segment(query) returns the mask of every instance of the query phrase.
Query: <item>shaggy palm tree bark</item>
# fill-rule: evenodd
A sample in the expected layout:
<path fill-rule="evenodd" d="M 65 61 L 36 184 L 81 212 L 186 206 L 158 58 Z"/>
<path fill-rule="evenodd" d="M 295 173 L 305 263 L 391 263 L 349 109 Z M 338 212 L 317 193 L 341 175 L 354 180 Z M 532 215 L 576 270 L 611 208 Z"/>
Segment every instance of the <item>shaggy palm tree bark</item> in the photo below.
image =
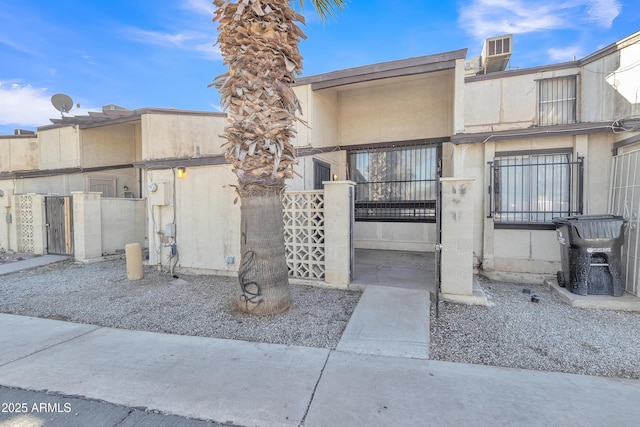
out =
<path fill-rule="evenodd" d="M 271 314 L 285 311 L 291 304 L 283 234 L 283 221 L 281 195 L 287 178 L 292 177 L 292 167 L 295 161 L 295 151 L 290 141 L 294 133 L 295 112 L 299 109 L 299 103 L 290 85 L 302 67 L 298 46 L 299 41 L 304 35 L 294 22 L 304 19 L 290 7 L 288 0 L 240 0 L 234 1 L 216 0 L 217 11 L 214 18 L 219 24 L 218 41 L 228 72 L 216 77 L 212 84 L 221 92 L 221 100 L 228 113 L 228 123 L 222 136 L 228 141 L 223 145 L 227 161 L 232 164 L 238 179 L 238 191 L 241 201 L 241 260 L 238 276 L 240 287 L 236 302 L 240 311 L 255 314 Z"/>
<path fill-rule="evenodd" d="M 212 83 L 221 93 L 221 102 L 228 114 L 228 123 L 222 136 L 228 141 L 223 145 L 226 159 L 233 167 L 238 179 L 238 190 L 241 200 L 241 262 L 238 275 L 240 287 L 237 303 L 239 311 L 256 314 L 271 314 L 286 310 L 290 304 L 289 286 L 284 244 L 281 194 L 284 189 L 285 180 L 292 177 L 295 151 L 290 141 L 296 132 L 293 127 L 296 111 L 300 110 L 298 99 L 290 86 L 302 69 L 302 59 L 298 47 L 301 38 L 306 37 L 295 22 L 304 22 L 304 18 L 292 9 L 288 0 L 213 0 L 216 8 L 214 22 L 218 22 L 218 44 L 229 71 L 216 77 Z M 345 6 L 345 0 L 309 0 L 323 19 Z"/>

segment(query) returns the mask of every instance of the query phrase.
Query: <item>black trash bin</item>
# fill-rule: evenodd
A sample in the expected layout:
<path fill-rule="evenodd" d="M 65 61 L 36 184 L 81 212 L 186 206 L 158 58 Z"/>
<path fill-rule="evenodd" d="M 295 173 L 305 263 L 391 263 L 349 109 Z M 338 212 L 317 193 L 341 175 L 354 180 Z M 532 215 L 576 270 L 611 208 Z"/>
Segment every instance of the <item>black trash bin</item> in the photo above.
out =
<path fill-rule="evenodd" d="M 558 271 L 558 284 L 579 295 L 605 295 L 622 296 L 624 289 L 622 278 L 621 251 L 627 224 L 627 220 L 620 216 L 608 215 L 580 215 L 553 219 L 556 229 L 561 251 L 562 271 Z"/>

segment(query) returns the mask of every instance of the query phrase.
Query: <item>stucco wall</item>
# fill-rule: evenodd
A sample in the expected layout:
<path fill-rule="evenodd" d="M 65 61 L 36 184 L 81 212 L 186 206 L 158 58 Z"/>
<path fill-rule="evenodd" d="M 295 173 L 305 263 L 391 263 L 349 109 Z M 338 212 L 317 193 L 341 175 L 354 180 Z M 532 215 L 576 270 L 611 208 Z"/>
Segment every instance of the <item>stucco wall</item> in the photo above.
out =
<path fill-rule="evenodd" d="M 219 137 L 223 132 L 226 121 L 226 116 L 219 114 L 192 114 L 181 112 L 180 114 L 156 113 L 143 114 L 141 118 L 141 130 L 144 143 L 142 147 L 141 159 L 160 159 L 176 157 L 190 157 L 195 155 L 198 146 L 202 156 L 223 154 L 221 145 L 226 141 Z"/>
<path fill-rule="evenodd" d="M 537 71 L 529 74 L 509 76 L 502 74 L 500 78 L 474 80 L 470 79 L 465 85 L 465 108 L 465 133 L 486 132 L 527 128 L 537 124 L 538 109 L 537 80 L 579 74 L 579 68 L 573 68 L 551 71 Z"/>
<path fill-rule="evenodd" d="M 306 156 L 298 158 L 298 164 L 294 166 L 294 175 L 292 179 L 287 181 L 286 186 L 286 190 L 298 191 L 314 188 L 315 170 L 315 161 L 319 161 L 329 165 L 331 170 L 332 180 L 335 173 L 337 180 L 347 180 L 346 172 L 347 168 L 346 163 L 347 156 L 345 151 L 335 151 L 333 152 L 316 154 L 312 156 Z"/>
<path fill-rule="evenodd" d="M 341 91 L 339 95 L 339 140 L 341 145 L 387 142 L 446 136 L 452 134 L 453 118 L 453 79 L 448 75 L 439 75 L 438 77 L 426 78 L 389 84 L 382 82 L 374 86 Z"/>
<path fill-rule="evenodd" d="M 147 247 L 146 236 L 146 201 L 142 199 L 101 198 L 101 218 L 102 240 L 102 255 L 114 254 L 119 251 L 124 251 L 126 245 L 132 243 L 140 243 L 141 247 Z"/>
<path fill-rule="evenodd" d="M 34 170 L 38 169 L 39 161 L 39 154 L 37 136 L 31 137 L 0 137 L 0 172 Z"/>
<path fill-rule="evenodd" d="M 337 90 L 331 89 L 319 91 L 312 91 L 310 85 L 304 85 L 293 88 L 300 101 L 303 114 L 299 114 L 300 121 L 296 122 L 295 126 L 297 134 L 296 138 L 292 141 L 295 146 L 302 147 L 310 147 L 308 146 L 321 147 L 334 146 L 339 144 L 339 98 Z"/>
<path fill-rule="evenodd" d="M 82 164 L 84 168 L 103 166 L 129 164 L 141 160 L 140 124 L 127 123 L 118 125 L 86 129 L 81 132 Z"/>
<path fill-rule="evenodd" d="M 139 197 L 138 170 L 133 168 L 124 168 L 97 172 L 68 174 L 43 177 L 16 179 L 12 184 L 12 188 L 16 194 L 27 193 L 42 193 L 51 194 L 68 195 L 75 191 L 89 191 L 87 180 L 91 177 L 103 179 L 116 179 L 116 197 L 124 197 L 124 186 L 126 185 L 132 193 L 132 197 Z"/>
<path fill-rule="evenodd" d="M 298 134 L 294 144 L 300 146 L 325 147 L 339 145 L 351 145 L 419 139 L 452 135 L 454 115 L 454 82 L 453 71 L 398 78 L 392 78 L 314 91 L 309 84 L 293 88 L 301 101 L 303 112 L 301 116 L 305 123 L 298 123 L 296 127 Z"/>
<path fill-rule="evenodd" d="M 174 177 L 171 170 L 153 170 L 146 173 L 147 182 L 166 183 L 163 191 L 167 191 L 166 205 L 153 194 L 147 193 L 149 202 L 148 227 L 150 264 L 155 265 L 160 262 L 166 266 L 170 248 L 166 245 L 173 242 L 166 235 L 166 224 L 176 222 L 176 242 L 179 255 L 179 267 L 185 270 L 224 274 L 233 274 L 238 268 L 240 257 L 240 208 L 239 201 L 235 205 L 236 194 L 235 189 L 229 184 L 236 182 L 230 166 L 190 167 L 184 179 L 175 178 L 175 205 L 173 201 Z M 226 256 L 235 256 L 234 264 L 226 264 Z"/>
<path fill-rule="evenodd" d="M 498 142 L 488 141 L 481 143 L 455 146 L 453 153 L 454 175 L 475 178 L 474 195 L 474 263 L 483 263 L 483 268 L 490 270 L 542 274 L 554 274 L 560 267 L 560 254 L 555 232 L 551 230 L 519 230 L 494 228 L 493 219 L 487 217 L 490 210 L 490 198 L 485 196 L 490 184 L 488 162 L 493 160 L 496 152 L 568 148 L 572 150 L 575 158 L 579 156 L 584 157 L 584 214 L 607 214 L 609 191 L 611 154 L 613 134 L 595 134 L 548 138 L 531 138 Z"/>
<path fill-rule="evenodd" d="M 526 273 L 540 273 L 553 274 L 560 269 L 560 252 L 555 230 L 518 230 L 498 229 L 493 231 L 495 241 L 494 264 L 493 269 L 499 271 Z"/>
<path fill-rule="evenodd" d="M 638 58 L 640 58 L 640 45 L 636 44 L 625 47 L 620 51 L 592 62 L 586 65 L 582 74 L 583 87 L 589 90 L 583 90 L 581 106 L 583 121 L 594 122 L 611 121 L 640 114 L 640 90 L 638 84 L 640 80 L 640 69 L 637 65 Z"/>
<path fill-rule="evenodd" d="M 356 248 L 369 249 L 414 251 L 433 252 L 435 240 L 435 223 L 400 223 L 378 222 L 355 222 L 354 231 L 354 244 Z"/>
<path fill-rule="evenodd" d="M 79 149 L 79 133 L 78 129 L 71 126 L 62 127 L 38 131 L 40 158 L 40 165 L 39 169 L 58 169 L 76 167 L 81 167 Z"/>
<path fill-rule="evenodd" d="M 295 125 L 298 133 L 294 143 L 298 146 L 329 147 L 338 145 L 343 146 L 423 139 L 452 135 L 454 122 L 454 74 L 451 70 L 416 76 L 380 80 L 314 91 L 307 85 L 294 88 L 301 102 L 303 110 L 302 118 L 307 123 Z M 354 231 L 355 246 L 359 248 L 402 250 L 432 251 L 435 240 L 435 224 L 403 223 L 357 222 Z M 344 150 L 327 153 L 320 153 L 300 159 L 295 169 L 297 174 L 288 184 L 289 190 L 313 189 L 313 157 L 331 165 L 331 174 L 336 174 L 338 180 L 347 179 L 347 155 Z M 457 95 L 461 103 L 464 98 L 461 93 Z"/>

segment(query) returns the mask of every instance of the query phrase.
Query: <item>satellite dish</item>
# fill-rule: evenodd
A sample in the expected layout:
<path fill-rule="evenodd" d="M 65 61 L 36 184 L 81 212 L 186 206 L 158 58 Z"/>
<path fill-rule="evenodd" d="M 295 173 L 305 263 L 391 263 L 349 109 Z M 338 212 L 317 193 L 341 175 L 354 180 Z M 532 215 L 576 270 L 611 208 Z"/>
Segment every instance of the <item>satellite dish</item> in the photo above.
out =
<path fill-rule="evenodd" d="M 73 107 L 73 101 L 68 95 L 64 94 L 54 94 L 51 98 L 51 102 L 56 109 L 62 113 L 60 114 L 64 117 L 63 113 L 68 113 Z"/>

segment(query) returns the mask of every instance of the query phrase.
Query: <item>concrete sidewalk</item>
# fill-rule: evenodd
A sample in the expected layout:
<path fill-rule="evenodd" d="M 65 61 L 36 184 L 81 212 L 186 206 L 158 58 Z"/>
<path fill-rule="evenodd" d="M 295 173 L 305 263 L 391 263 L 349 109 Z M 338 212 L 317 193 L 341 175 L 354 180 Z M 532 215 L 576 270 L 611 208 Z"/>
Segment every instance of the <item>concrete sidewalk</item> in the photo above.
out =
<path fill-rule="evenodd" d="M 555 425 L 572 426 L 637 425 L 640 415 L 640 381 L 532 371 L 450 363 L 403 357 L 388 357 L 329 350 L 122 330 L 10 315 L 0 316 L 0 385 L 30 390 L 47 390 L 61 395 L 81 396 L 130 408 L 147 408 L 174 415 L 243 426 L 401 426 L 432 425 L 436 426 Z M 66 416 L 69 425 L 88 408 L 72 406 L 70 414 L 56 414 L 63 426 Z M 102 425 L 120 425 L 107 416 Z M 0 404 L 16 396 L 0 394 Z M 45 414 L 29 413 L 32 418 L 45 420 Z"/>
<path fill-rule="evenodd" d="M 69 259 L 72 257 L 60 255 L 42 255 L 20 261 L 4 263 L 0 263 L 0 276 L 24 270 L 40 267 Z"/>

